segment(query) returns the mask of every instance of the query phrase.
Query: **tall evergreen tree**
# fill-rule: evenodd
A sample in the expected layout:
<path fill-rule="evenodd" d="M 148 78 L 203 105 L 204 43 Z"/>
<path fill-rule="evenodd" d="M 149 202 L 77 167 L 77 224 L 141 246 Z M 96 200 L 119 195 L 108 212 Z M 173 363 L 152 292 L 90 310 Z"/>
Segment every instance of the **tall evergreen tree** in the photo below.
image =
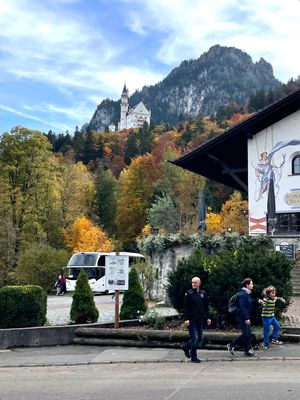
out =
<path fill-rule="evenodd" d="M 81 270 L 78 277 L 75 290 L 73 294 L 71 307 L 70 314 L 70 319 L 76 324 L 80 324 L 84 323 L 95 322 L 98 320 L 99 312 L 96 306 L 93 293 L 88 281 L 88 277 L 85 271 Z"/>
<path fill-rule="evenodd" d="M 99 220 L 99 223 L 104 227 L 102 228 L 112 236 L 115 232 L 115 221 L 116 213 L 117 195 L 118 181 L 113 175 L 111 171 L 104 168 L 102 164 L 100 164 L 97 169 L 95 179 L 95 188 L 96 192 L 95 197 L 95 213 Z"/>
<path fill-rule="evenodd" d="M 143 289 L 139 280 L 139 276 L 136 270 L 133 266 L 129 273 L 129 286 L 127 291 L 125 291 L 121 308 L 120 317 L 122 319 L 129 319 L 136 318 L 139 312 L 143 314 L 146 310 L 144 294 Z"/>

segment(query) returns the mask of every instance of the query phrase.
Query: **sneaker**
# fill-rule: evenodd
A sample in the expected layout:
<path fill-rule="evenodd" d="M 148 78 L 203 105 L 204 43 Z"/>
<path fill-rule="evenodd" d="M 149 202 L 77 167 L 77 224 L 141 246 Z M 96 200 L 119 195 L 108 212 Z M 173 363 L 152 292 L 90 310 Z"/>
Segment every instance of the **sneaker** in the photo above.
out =
<path fill-rule="evenodd" d="M 233 356 L 234 356 L 234 347 L 233 347 L 229 344 L 231 343 L 227 344 L 227 349 L 229 353 Z"/>
<path fill-rule="evenodd" d="M 201 360 L 197 358 L 193 358 L 192 357 L 191 362 L 196 363 L 201 363 Z"/>
<path fill-rule="evenodd" d="M 184 345 L 182 349 L 183 350 L 185 355 L 187 358 L 191 358 L 190 351 L 187 346 L 188 345 Z"/>
<path fill-rule="evenodd" d="M 257 354 L 250 350 L 246 353 L 244 353 L 244 356 L 248 357 L 252 357 L 257 356 Z"/>
<path fill-rule="evenodd" d="M 284 344 L 282 343 L 284 342 L 277 340 L 279 339 L 272 339 L 271 342 L 271 344 L 280 345 Z"/>
<path fill-rule="evenodd" d="M 263 350 L 267 351 L 271 349 L 272 348 L 268 345 L 264 343 L 262 343 L 261 346 Z"/>

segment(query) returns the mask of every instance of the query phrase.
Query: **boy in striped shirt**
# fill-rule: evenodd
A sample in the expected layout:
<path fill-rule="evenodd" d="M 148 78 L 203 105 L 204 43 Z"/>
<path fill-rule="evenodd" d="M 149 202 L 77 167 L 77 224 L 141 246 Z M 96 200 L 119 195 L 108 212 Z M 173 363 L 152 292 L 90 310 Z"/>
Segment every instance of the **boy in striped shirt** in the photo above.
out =
<path fill-rule="evenodd" d="M 285 303 L 286 301 L 282 298 L 276 296 L 276 290 L 274 286 L 269 286 L 263 290 L 263 305 L 262 312 L 263 332 L 264 340 L 262 346 L 264 350 L 270 350 L 270 328 L 272 324 L 273 330 L 272 335 L 271 344 L 284 344 L 278 340 L 278 334 L 280 329 L 280 325 L 275 316 L 275 309 L 276 301 L 281 301 Z"/>

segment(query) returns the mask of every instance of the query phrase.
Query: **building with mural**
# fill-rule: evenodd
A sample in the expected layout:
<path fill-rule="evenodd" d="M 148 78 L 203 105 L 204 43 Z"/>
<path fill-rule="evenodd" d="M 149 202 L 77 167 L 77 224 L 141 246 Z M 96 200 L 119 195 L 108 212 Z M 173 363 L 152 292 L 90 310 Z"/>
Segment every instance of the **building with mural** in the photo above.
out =
<path fill-rule="evenodd" d="M 249 236 L 266 235 L 272 237 L 276 250 L 284 251 L 291 258 L 300 257 L 300 91 L 298 90 L 229 129 L 217 137 L 203 144 L 196 149 L 174 161 L 174 164 L 239 190 L 248 194 L 248 200 Z"/>

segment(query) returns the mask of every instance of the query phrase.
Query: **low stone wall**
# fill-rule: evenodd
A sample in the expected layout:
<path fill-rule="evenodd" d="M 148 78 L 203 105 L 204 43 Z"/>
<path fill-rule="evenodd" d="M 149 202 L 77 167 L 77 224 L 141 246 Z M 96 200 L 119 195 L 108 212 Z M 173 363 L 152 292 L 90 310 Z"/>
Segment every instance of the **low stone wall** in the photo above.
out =
<path fill-rule="evenodd" d="M 45 326 L 41 327 L 16 328 L 12 329 L 0 329 L 0 349 L 5 349 L 19 347 L 50 346 L 55 345 L 71 345 L 75 336 L 75 330 L 80 327 L 87 327 L 86 323 L 80 325 L 75 325 L 53 326 L 49 327 Z M 97 324 L 89 324 L 88 327 L 99 328 L 113 328 L 115 323 L 109 323 L 101 324 L 95 323 Z M 129 322 L 132 326 L 133 323 L 138 323 L 138 320 L 134 321 L 121 321 L 119 326 L 126 326 Z"/>
<path fill-rule="evenodd" d="M 39 327 L 10 329 L 0 329 L 0 349 L 5 349 L 17 347 L 49 346 L 54 345 L 66 345 L 72 343 L 75 335 L 75 330 L 79 325 L 74 325 L 72 326 Z"/>

